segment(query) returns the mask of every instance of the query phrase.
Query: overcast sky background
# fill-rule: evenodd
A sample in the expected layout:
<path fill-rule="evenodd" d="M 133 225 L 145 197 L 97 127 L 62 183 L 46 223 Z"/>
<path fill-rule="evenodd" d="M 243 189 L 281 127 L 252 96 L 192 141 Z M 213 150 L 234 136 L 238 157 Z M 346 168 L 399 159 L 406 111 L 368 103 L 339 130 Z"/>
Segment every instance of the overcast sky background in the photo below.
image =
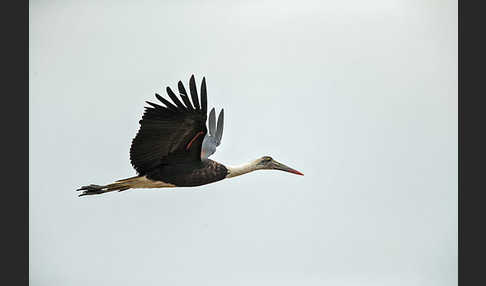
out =
<path fill-rule="evenodd" d="M 457 1 L 390 0 L 336 1 L 30 1 L 30 87 L 30 284 L 34 285 L 422 285 L 457 285 Z M 103 184 L 135 175 L 129 161 L 129 146 L 137 131 L 146 100 L 155 101 L 154 92 L 165 94 L 165 86 L 176 88 L 178 79 L 186 84 L 193 73 L 198 85 L 206 75 L 209 105 L 225 109 L 225 128 L 222 144 L 211 158 L 224 164 L 235 165 L 268 155 L 305 173 L 304 177 L 276 171 L 262 171 L 196 188 L 137 190 L 80 198 L 74 190 L 84 184 Z"/>

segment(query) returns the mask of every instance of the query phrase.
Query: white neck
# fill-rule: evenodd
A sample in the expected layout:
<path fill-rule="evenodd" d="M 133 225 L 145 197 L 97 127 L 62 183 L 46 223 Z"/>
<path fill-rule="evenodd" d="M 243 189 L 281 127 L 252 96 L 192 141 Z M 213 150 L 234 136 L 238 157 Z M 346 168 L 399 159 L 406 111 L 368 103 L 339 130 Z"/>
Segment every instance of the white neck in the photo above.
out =
<path fill-rule="evenodd" d="M 236 166 L 226 166 L 226 167 L 228 170 L 228 175 L 225 177 L 227 178 L 236 177 L 259 169 L 257 166 L 257 161 L 253 161 L 251 162 Z"/>

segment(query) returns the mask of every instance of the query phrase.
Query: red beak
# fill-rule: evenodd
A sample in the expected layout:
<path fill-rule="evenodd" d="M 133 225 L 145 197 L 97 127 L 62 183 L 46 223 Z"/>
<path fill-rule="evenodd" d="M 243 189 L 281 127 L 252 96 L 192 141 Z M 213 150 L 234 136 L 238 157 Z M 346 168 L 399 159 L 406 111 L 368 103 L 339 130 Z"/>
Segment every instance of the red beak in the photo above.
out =
<path fill-rule="evenodd" d="M 295 174 L 304 176 L 304 174 L 294 169 L 287 171 L 293 173 Z"/>
<path fill-rule="evenodd" d="M 278 162 L 274 161 L 275 168 L 274 166 L 274 168 L 279 170 L 288 172 L 299 175 L 304 176 L 304 174 L 299 171 L 296 170 Z"/>

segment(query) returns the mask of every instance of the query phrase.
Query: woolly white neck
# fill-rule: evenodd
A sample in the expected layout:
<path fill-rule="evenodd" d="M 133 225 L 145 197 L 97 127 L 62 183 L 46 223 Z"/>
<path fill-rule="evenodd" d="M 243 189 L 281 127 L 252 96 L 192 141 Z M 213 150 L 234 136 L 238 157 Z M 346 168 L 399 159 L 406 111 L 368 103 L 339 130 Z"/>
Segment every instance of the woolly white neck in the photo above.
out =
<path fill-rule="evenodd" d="M 230 178 L 242 175 L 256 170 L 260 169 L 257 165 L 258 160 L 256 160 L 251 162 L 235 166 L 225 166 L 228 170 L 228 174 L 227 174 L 226 178 Z"/>

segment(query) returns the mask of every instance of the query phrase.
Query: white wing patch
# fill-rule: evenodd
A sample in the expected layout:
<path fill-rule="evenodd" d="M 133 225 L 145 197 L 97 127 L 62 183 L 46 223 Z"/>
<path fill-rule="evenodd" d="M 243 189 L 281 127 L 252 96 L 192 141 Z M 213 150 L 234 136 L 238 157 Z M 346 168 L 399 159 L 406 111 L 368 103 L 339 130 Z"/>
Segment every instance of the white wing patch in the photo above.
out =
<path fill-rule="evenodd" d="M 219 112 L 217 123 L 215 116 L 215 110 L 216 109 L 212 108 L 209 115 L 208 122 L 208 132 L 203 140 L 201 152 L 201 158 L 206 159 L 210 156 L 216 152 L 216 147 L 220 145 L 222 140 L 224 121 L 224 108 Z"/>

